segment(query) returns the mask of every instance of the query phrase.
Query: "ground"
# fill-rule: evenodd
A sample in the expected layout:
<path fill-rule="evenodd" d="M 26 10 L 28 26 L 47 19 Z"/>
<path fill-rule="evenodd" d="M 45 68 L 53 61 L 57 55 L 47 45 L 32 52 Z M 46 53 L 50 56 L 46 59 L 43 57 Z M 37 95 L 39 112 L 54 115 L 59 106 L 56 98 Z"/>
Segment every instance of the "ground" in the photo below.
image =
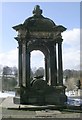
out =
<path fill-rule="evenodd" d="M 70 119 L 73 118 L 74 120 L 78 120 L 76 119 L 80 120 L 80 119 L 82 115 L 82 113 L 77 110 L 74 111 L 60 110 L 55 109 L 51 110 L 48 108 L 51 106 L 47 106 L 44 111 L 44 107 L 46 106 L 42 106 L 43 107 L 43 111 L 41 108 L 41 110 L 39 109 L 35 109 L 35 110 L 31 108 L 34 108 L 34 106 L 29 105 L 27 106 L 25 106 L 21 105 L 20 108 L 21 106 L 20 110 L 19 107 L 20 106 L 13 103 L 13 98 L 11 97 L 7 97 L 7 98 L 2 101 L 1 100 L 0 107 L 1 108 L 0 117 L 1 115 L 3 119 L 1 120 L 10 120 L 8 119 L 13 120 L 13 119 L 17 120 L 19 118 L 21 120 L 22 118 L 22 120 L 27 118 L 27 119 L 31 120 L 34 119 L 36 120 L 41 119 L 39 120 L 43 119 L 41 120 L 45 119 L 45 120 L 49 119 L 54 120 L 56 118 L 61 118 L 61 120 L 65 118 L 65 119 L 70 118 Z M 40 108 L 38 107 L 42 108 L 41 107 L 41 106 L 37 107 L 39 106 L 35 106 L 36 108 Z M 53 106 L 50 107 L 54 108 Z"/>

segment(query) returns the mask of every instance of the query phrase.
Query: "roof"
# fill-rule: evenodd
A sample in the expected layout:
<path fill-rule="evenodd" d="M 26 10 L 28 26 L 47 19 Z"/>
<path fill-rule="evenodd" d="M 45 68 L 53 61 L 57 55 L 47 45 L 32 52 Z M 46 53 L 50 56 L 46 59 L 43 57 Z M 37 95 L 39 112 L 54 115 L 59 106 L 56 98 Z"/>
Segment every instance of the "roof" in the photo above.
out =
<path fill-rule="evenodd" d="M 55 24 L 51 19 L 47 18 L 42 15 L 42 10 L 41 10 L 39 5 L 36 5 L 33 11 L 34 16 L 33 14 L 33 16 L 28 18 L 29 19 L 26 19 L 24 23 L 25 27 L 26 27 L 31 30 L 45 31 L 53 30 L 53 29 L 56 25 Z"/>
<path fill-rule="evenodd" d="M 61 25 L 56 25 L 51 19 L 47 18 L 42 15 L 42 10 L 41 10 L 39 5 L 36 5 L 34 8 L 33 12 L 33 16 L 26 19 L 23 24 L 19 24 L 19 25 L 13 27 L 13 30 L 14 28 L 17 32 L 19 29 L 26 29 L 28 31 L 41 31 L 39 32 L 43 31 L 41 32 L 48 31 L 57 31 L 55 32 L 59 31 L 62 32 L 66 30 L 66 28 Z"/>

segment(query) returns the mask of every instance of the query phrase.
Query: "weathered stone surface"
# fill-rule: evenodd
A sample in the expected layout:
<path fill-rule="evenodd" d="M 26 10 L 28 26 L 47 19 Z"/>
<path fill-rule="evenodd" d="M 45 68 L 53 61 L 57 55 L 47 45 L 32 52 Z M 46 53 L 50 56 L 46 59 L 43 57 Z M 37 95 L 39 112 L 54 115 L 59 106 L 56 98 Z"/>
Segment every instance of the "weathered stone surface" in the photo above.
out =
<path fill-rule="evenodd" d="M 64 26 L 60 25 L 56 25 L 51 19 L 47 18 L 42 15 L 42 10 L 41 10 L 39 5 L 36 5 L 33 11 L 33 16 L 26 19 L 23 24 L 20 24 L 12 28 L 18 31 L 18 35 L 15 39 L 18 41 L 19 47 L 19 88 L 16 89 L 16 96 L 19 96 L 15 98 L 14 99 L 15 103 L 16 101 L 16 100 L 20 95 L 20 104 L 36 104 L 40 105 L 47 104 L 62 105 L 66 102 L 67 98 L 65 94 L 65 88 L 63 85 L 63 76 L 62 57 L 62 41 L 63 41 L 61 33 L 67 29 Z M 45 80 L 42 79 L 44 78 L 36 77 L 36 79 L 30 82 L 30 77 L 31 79 L 30 72 L 30 52 L 34 50 L 38 50 L 42 51 L 45 57 Z M 58 46 L 58 60 L 56 54 L 57 54 L 56 50 L 57 44 Z M 58 67 L 57 69 L 57 65 L 58 63 Z M 19 92 L 19 95 L 18 94 Z M 17 102 L 18 104 L 18 101 Z"/>

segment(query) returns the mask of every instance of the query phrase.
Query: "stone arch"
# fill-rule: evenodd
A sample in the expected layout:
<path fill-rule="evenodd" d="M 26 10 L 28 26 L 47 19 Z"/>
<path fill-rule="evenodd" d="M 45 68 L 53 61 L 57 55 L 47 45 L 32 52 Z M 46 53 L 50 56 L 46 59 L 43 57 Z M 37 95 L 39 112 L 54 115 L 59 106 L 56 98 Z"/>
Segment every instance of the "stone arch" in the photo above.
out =
<path fill-rule="evenodd" d="M 42 52 L 44 54 L 45 58 L 45 79 L 47 82 L 48 84 L 50 79 L 49 77 L 49 73 L 50 75 L 49 71 L 50 65 L 49 67 L 50 58 L 49 54 L 50 52 L 48 48 L 45 43 L 41 42 L 43 43 L 39 42 L 41 43 L 33 42 L 32 43 L 28 45 L 28 49 L 30 54 L 33 50 L 38 50 Z"/>

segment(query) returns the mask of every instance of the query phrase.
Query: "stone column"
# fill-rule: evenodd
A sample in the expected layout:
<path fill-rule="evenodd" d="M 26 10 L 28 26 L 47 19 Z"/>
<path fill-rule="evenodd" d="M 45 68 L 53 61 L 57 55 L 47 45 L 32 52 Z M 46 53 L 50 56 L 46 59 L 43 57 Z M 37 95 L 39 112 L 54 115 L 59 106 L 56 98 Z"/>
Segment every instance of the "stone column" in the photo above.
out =
<path fill-rule="evenodd" d="M 45 55 L 45 79 L 47 82 L 48 84 L 49 80 L 49 66 L 48 63 L 49 65 L 48 59 L 47 55 L 46 57 Z"/>
<path fill-rule="evenodd" d="M 55 74 L 54 72 L 55 76 L 55 83 L 57 86 L 57 59 L 56 48 L 56 44 L 55 42 L 54 49 L 54 61 L 55 67 L 54 65 L 55 69 Z"/>
<path fill-rule="evenodd" d="M 19 82 L 19 86 L 22 86 L 22 44 L 20 40 L 18 43 L 19 44 L 18 51 L 19 49 L 18 56 L 18 70 Z"/>
<path fill-rule="evenodd" d="M 63 73 L 62 60 L 62 42 L 59 42 L 58 45 L 58 81 L 59 85 L 63 85 Z"/>
<path fill-rule="evenodd" d="M 51 78 L 51 84 L 52 86 L 56 86 L 57 84 L 57 69 L 56 56 L 56 45 L 52 45 L 50 48 L 50 64 Z"/>
<path fill-rule="evenodd" d="M 27 42 L 26 45 L 26 87 L 28 87 L 29 89 L 30 85 L 30 54 L 29 50 L 27 46 Z"/>
<path fill-rule="evenodd" d="M 23 52 L 22 61 L 22 76 L 23 82 L 23 86 L 26 86 L 26 41 L 24 41 L 22 47 L 22 54 Z"/>

